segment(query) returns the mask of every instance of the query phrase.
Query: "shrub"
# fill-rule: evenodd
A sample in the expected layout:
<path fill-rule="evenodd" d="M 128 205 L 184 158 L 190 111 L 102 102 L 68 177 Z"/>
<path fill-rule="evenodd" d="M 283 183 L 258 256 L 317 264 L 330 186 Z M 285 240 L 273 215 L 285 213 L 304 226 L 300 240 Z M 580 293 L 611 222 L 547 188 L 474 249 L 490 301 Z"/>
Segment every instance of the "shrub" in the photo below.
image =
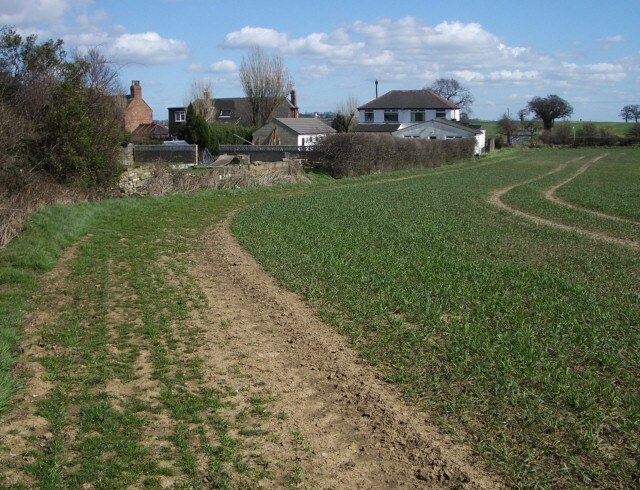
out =
<path fill-rule="evenodd" d="M 212 123 L 210 126 L 210 132 L 211 136 L 209 148 L 212 152 L 217 152 L 220 145 L 225 145 L 244 144 L 244 140 L 251 141 L 251 138 L 254 128 L 245 126 L 217 123 Z"/>
<path fill-rule="evenodd" d="M 640 123 L 634 123 L 627 131 L 626 135 L 630 138 L 634 138 L 636 139 L 640 138 Z"/>
<path fill-rule="evenodd" d="M 319 159 L 327 172 L 334 177 L 340 177 L 364 175 L 373 173 L 418 168 L 436 167 L 443 164 L 456 162 L 474 156 L 475 142 L 474 138 L 447 140 L 426 140 L 397 138 L 389 135 L 383 135 L 356 133 L 343 133 L 329 136 L 317 144 Z"/>

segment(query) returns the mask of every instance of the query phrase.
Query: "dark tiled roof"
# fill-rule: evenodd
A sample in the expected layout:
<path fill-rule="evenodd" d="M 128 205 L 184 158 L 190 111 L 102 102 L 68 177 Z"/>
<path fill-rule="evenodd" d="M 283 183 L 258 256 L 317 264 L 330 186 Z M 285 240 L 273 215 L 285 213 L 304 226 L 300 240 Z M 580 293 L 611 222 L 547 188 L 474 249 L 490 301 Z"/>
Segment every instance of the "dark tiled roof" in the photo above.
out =
<path fill-rule="evenodd" d="M 307 134 L 331 134 L 336 132 L 336 130 L 319 119 L 315 118 L 277 118 L 276 121 L 292 130 L 300 135 Z"/>
<path fill-rule="evenodd" d="M 359 107 L 358 109 L 459 109 L 456 105 L 430 90 L 393 90 Z"/>
<path fill-rule="evenodd" d="M 134 135 L 164 136 L 169 136 L 169 129 L 165 126 L 154 123 L 148 123 L 146 124 L 140 124 L 133 132 Z"/>
<path fill-rule="evenodd" d="M 400 123 L 374 123 L 368 124 L 364 123 L 360 123 L 355 128 L 354 132 L 367 133 L 391 133 L 395 131 L 400 127 Z"/>
<path fill-rule="evenodd" d="M 212 121 L 247 126 L 252 126 L 252 110 L 248 98 L 244 97 L 235 97 L 233 98 L 214 98 L 213 103 L 215 110 L 215 116 Z M 284 97 L 284 100 L 274 109 L 274 117 L 286 117 L 290 115 L 290 109 L 294 107 L 288 99 Z M 186 107 L 169 107 L 169 111 L 182 110 L 186 111 Z M 222 116 L 222 111 L 226 111 L 224 116 Z"/>

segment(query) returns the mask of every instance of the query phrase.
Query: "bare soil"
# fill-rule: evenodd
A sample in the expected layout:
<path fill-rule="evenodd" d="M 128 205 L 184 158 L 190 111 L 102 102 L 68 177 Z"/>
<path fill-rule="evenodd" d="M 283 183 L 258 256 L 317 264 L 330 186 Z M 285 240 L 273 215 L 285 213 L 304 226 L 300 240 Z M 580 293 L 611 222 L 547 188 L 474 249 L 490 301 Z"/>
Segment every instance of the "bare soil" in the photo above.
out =
<path fill-rule="evenodd" d="M 248 391 L 257 386 L 271 393 L 275 411 L 287 415 L 281 419 L 275 417 L 269 429 L 286 441 L 294 433 L 306 443 L 303 451 L 280 446 L 270 455 L 283 469 L 295 462 L 301 466 L 304 483 L 313 488 L 504 488 L 498 479 L 483 471 L 471 453 L 434 428 L 428 416 L 403 401 L 397 390 L 383 380 L 376 370 L 362 361 L 350 347 L 347 340 L 317 318 L 307 304 L 298 296 L 281 288 L 237 242 L 229 230 L 227 222 L 203 237 L 204 248 L 197 256 L 194 271 L 207 295 L 211 311 L 201 318 L 206 334 L 202 349 L 206 351 L 207 370 L 217 383 L 225 379 L 233 386 L 242 386 Z"/>
<path fill-rule="evenodd" d="M 454 442 L 434 427 L 429 417 L 404 401 L 396 389 L 384 381 L 376 370 L 361 360 L 344 337 L 318 319 L 301 298 L 281 288 L 236 241 L 226 222 L 210 230 L 202 239 L 202 249 L 194 253 L 193 272 L 208 298 L 208 308 L 195 312 L 190 322 L 200 333 L 196 355 L 204 360 L 202 383 L 216 389 L 227 386 L 240 391 L 245 404 L 253 398 L 267 398 L 271 415 L 263 419 L 260 429 L 272 435 L 257 449 L 270 463 L 269 477 L 260 481 L 260 487 L 275 488 L 291 487 L 293 471 L 299 474 L 297 485 L 312 488 L 505 488 L 499 479 L 484 470 L 481 463 L 464 447 Z M 36 485 L 24 471 L 24 465 L 34 459 L 28 452 L 45 446 L 52 437 L 47 420 L 37 414 L 37 402 L 48 395 L 53 387 L 39 361 L 50 347 L 43 345 L 39 335 L 64 307 L 69 296 L 60 293 L 70 286 L 68 270 L 77 248 L 67 250 L 54 270 L 44 275 L 39 305 L 26 322 L 21 357 L 17 366 L 25 385 L 15 400 L 13 409 L 0 419 L 0 466 L 5 484 Z M 143 351 L 136 364 L 137 380 L 124 385 L 115 379 L 104 387 L 116 404 L 134 390 L 139 398 L 149 400 L 157 398 L 158 384 L 150 379 L 147 352 Z M 144 445 L 154 450 L 165 444 L 163 436 L 171 432 L 170 419 L 158 414 L 146 428 Z M 168 488 L 180 483 L 176 478 L 162 478 L 162 486 Z M 127 314 L 114 306 L 109 318 Z M 251 408 L 241 405 L 227 408 L 234 412 Z"/>

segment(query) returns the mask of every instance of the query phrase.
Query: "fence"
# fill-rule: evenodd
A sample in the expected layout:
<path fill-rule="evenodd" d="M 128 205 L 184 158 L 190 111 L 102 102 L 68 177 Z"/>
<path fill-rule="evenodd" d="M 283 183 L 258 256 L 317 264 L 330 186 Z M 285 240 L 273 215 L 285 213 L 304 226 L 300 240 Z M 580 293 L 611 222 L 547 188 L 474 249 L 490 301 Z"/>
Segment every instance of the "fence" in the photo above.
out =
<path fill-rule="evenodd" d="M 272 162 L 281 160 L 284 158 L 300 158 L 310 160 L 314 160 L 317 156 L 317 149 L 313 146 L 277 145 L 219 145 L 219 153 L 238 154 L 248 154 L 251 161 L 261 161 Z"/>
<path fill-rule="evenodd" d="M 198 164 L 198 145 L 162 145 L 135 145 L 133 151 L 133 158 L 136 164 L 151 163 L 157 161 L 163 161 L 175 164 Z"/>

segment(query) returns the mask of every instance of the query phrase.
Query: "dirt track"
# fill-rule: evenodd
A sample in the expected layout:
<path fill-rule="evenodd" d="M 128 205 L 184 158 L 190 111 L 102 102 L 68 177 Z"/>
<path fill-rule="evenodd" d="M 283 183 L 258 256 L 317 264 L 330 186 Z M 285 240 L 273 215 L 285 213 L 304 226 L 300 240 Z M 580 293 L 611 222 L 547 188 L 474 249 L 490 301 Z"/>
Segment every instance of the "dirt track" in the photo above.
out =
<path fill-rule="evenodd" d="M 201 333 L 197 356 L 204 360 L 202 385 L 218 389 L 227 386 L 240 391 L 244 400 L 269 396 L 272 416 L 264 418 L 261 428 L 274 436 L 256 450 L 269 459 L 270 476 L 260 481 L 260 487 L 277 488 L 291 486 L 291 468 L 300 468 L 301 484 L 311 488 L 505 488 L 499 479 L 487 473 L 469 451 L 435 429 L 428 416 L 404 402 L 395 388 L 382 380 L 377 371 L 359 359 L 345 338 L 317 319 L 309 307 L 296 295 L 282 289 L 234 239 L 226 222 L 210 230 L 201 240 L 202 248 L 194 256 L 193 273 L 208 299 L 206 309 L 195 312 L 190 321 Z M 69 285 L 68 269 L 77 249 L 73 247 L 67 250 L 56 268 L 44 276 L 40 304 L 27 323 L 22 344 L 24 352 L 16 367 L 26 384 L 14 401 L 14 408 L 0 419 L 0 466 L 6 484 L 37 485 L 24 471 L 24 464 L 33 461 L 29 451 L 46 446 L 53 436 L 47 420 L 38 415 L 37 402 L 49 396 L 53 388 L 40 361 L 44 349 L 38 337 L 68 300 L 58 293 Z M 116 381 L 110 382 L 103 388 L 116 404 L 133 391 L 143 400 L 157 399 L 159 388 L 144 376 L 150 369 L 137 369 L 139 378 L 126 385 Z M 145 445 L 152 451 L 161 449 L 163 438 L 172 431 L 167 417 L 149 414 L 150 424 L 144 429 Z M 180 483 L 180 478 L 162 478 L 161 485 L 168 489 Z M 243 406 L 235 406 L 227 416 L 232 419 Z M 109 315 L 110 321 L 117 321 L 115 308 Z M 72 442 L 76 433 L 66 433 L 64 437 Z M 147 359 L 142 356 L 136 366 Z"/>
<path fill-rule="evenodd" d="M 227 329 L 207 328 L 206 341 L 201 349 L 208 351 L 207 362 L 210 375 L 250 391 L 256 385 L 272 393 L 276 410 L 288 414 L 285 422 L 273 421 L 270 430 L 281 434 L 284 440 L 290 432 L 300 433 L 309 446 L 302 454 L 280 448 L 279 454 L 272 454 L 284 468 L 288 460 L 299 459 L 305 484 L 315 488 L 501 488 L 499 481 L 483 472 L 469 453 L 432 427 L 427 416 L 404 403 L 395 389 L 381 379 L 374 369 L 360 361 L 342 336 L 316 318 L 308 306 L 296 295 L 282 289 L 236 241 L 225 223 L 212 230 L 203 241 L 205 248 L 199 256 L 194 270 L 208 297 L 211 312 L 201 320 L 214 327 L 224 322 Z"/>
<path fill-rule="evenodd" d="M 619 238 L 603 233 L 589 230 L 575 226 L 565 224 L 541 217 L 534 214 L 517 209 L 506 204 L 501 198 L 510 191 L 516 188 L 538 180 L 563 170 L 568 165 L 581 159 L 581 157 L 560 165 L 549 171 L 531 179 L 496 190 L 492 193 L 489 199 L 490 203 L 510 213 L 538 224 L 548 226 L 566 231 L 575 232 L 596 239 L 629 247 L 635 249 L 640 249 L 640 242 L 628 239 Z M 586 163 L 575 173 L 570 177 L 562 182 L 551 187 L 545 191 L 544 197 L 549 200 L 556 203 L 570 208 L 588 212 L 595 215 L 605 218 L 620 221 L 635 222 L 592 210 L 576 206 L 561 200 L 555 196 L 555 192 L 561 187 L 567 184 L 589 168 L 589 166 L 607 155 L 600 155 Z"/>

